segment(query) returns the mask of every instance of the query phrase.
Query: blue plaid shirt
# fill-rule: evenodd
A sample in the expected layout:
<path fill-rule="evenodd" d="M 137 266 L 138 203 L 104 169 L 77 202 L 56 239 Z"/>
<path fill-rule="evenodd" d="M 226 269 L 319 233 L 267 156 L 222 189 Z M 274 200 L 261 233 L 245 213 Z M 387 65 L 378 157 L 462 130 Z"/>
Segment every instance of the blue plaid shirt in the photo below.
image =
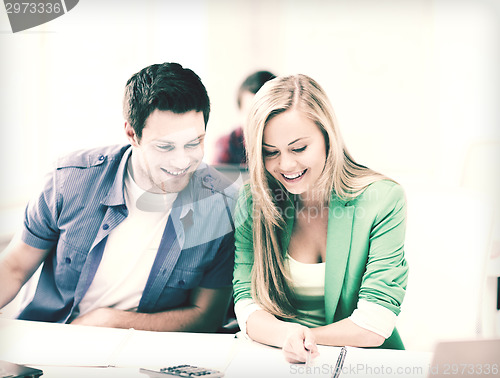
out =
<path fill-rule="evenodd" d="M 22 238 L 25 243 L 38 249 L 51 249 L 44 263 L 34 298 L 19 314 L 20 319 L 56 322 L 66 322 L 73 316 L 94 277 L 100 263 L 108 234 L 127 217 L 128 212 L 124 197 L 124 175 L 132 148 L 128 146 L 113 146 L 78 152 L 58 160 L 55 171 L 51 173 L 41 194 L 26 208 Z M 138 308 L 139 312 L 157 312 L 186 305 L 191 289 L 198 287 L 214 288 L 231 286 L 234 257 L 234 228 L 232 215 L 237 195 L 237 187 L 212 168 L 202 163 L 191 179 L 187 187 L 179 193 L 174 203 Z"/>

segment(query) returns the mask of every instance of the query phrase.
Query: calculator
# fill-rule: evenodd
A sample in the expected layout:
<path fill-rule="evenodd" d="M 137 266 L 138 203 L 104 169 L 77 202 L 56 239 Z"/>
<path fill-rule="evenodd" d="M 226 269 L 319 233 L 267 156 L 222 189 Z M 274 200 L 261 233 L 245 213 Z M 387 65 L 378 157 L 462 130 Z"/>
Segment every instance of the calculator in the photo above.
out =
<path fill-rule="evenodd" d="M 201 377 L 214 378 L 223 377 L 225 373 L 212 369 L 205 368 L 189 365 L 178 365 L 176 366 L 168 367 L 157 370 L 152 370 L 141 368 L 140 372 L 148 375 L 153 378 L 180 377 Z"/>

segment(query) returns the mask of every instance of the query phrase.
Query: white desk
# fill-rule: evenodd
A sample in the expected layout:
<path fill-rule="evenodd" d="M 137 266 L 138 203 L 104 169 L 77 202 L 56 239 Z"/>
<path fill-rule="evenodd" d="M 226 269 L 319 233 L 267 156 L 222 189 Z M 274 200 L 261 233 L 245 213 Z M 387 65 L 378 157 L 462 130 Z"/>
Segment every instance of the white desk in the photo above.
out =
<path fill-rule="evenodd" d="M 269 347 L 246 340 L 235 339 L 233 335 L 221 334 L 203 334 L 168 332 L 151 332 L 33 322 L 5 319 L 0 319 L 0 359 L 39 368 L 44 371 L 43 378 L 85 378 L 89 377 L 138 378 L 148 378 L 139 372 L 140 367 L 157 368 L 184 363 L 224 370 L 227 378 L 236 377 L 329 377 L 335 364 L 340 348 L 319 346 L 321 355 L 309 366 L 290 364 L 286 362 L 280 349 Z M 349 348 L 341 377 L 393 377 L 397 376 L 414 377 L 425 377 L 431 361 L 431 353 L 419 352 Z"/>

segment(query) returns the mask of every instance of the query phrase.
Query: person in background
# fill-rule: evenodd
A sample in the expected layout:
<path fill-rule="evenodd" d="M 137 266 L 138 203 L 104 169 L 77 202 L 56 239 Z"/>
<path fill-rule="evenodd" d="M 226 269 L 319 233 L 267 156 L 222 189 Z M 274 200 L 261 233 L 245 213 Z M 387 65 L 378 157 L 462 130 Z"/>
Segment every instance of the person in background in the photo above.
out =
<path fill-rule="evenodd" d="M 246 154 L 242 126 L 238 126 L 230 133 L 219 138 L 216 143 L 216 154 L 214 164 L 238 164 L 242 165 L 246 164 Z M 248 111 L 254 96 L 264 83 L 276 77 L 274 74 L 268 71 L 257 71 L 247 77 L 240 86 L 237 96 L 237 103 L 242 119 L 246 119 Z"/>
<path fill-rule="evenodd" d="M 216 331 L 222 324 L 232 291 L 231 285 L 234 254 L 234 231 L 232 215 L 238 191 L 216 171 L 203 163 L 205 133 L 210 111 L 209 97 L 201 80 L 193 71 L 175 63 L 152 64 L 135 74 L 126 83 L 123 107 L 125 121 L 124 130 L 129 144 L 75 152 L 58 160 L 54 171 L 48 175 L 43 191 L 27 206 L 21 237 L 13 240 L 0 257 L 0 308 L 10 302 L 39 266 L 43 265 L 34 296 L 20 311 L 18 319 L 157 331 L 184 331 L 207 332 Z"/>
<path fill-rule="evenodd" d="M 330 103 L 324 91 L 316 81 L 304 74 L 277 78 L 266 83 L 255 97 L 244 132 L 248 152 L 250 180 L 242 187 L 235 213 L 235 265 L 233 282 L 236 313 L 241 331 L 255 341 L 282 348 L 287 361 L 297 363 L 307 361 L 308 355 L 314 357 L 318 354 L 317 344 L 336 346 L 377 347 L 403 349 L 403 344 L 394 326 L 405 294 L 409 270 L 404 255 L 406 204 L 404 192 L 400 185 L 384 176 L 354 161 L 344 144 Z"/>

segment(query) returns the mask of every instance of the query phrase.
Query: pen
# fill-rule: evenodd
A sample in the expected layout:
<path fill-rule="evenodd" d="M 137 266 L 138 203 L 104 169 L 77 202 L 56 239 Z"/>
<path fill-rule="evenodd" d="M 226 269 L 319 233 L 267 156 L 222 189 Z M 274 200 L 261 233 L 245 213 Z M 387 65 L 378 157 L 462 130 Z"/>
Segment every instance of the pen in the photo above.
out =
<path fill-rule="evenodd" d="M 340 376 L 344 362 L 347 350 L 345 347 L 342 347 L 338 358 L 336 363 L 335 370 L 332 376 L 332 378 L 336 378 Z"/>
<path fill-rule="evenodd" d="M 306 364 L 305 362 L 306 367 L 309 367 L 311 362 L 311 350 L 309 349 L 307 349 L 307 355 Z"/>

